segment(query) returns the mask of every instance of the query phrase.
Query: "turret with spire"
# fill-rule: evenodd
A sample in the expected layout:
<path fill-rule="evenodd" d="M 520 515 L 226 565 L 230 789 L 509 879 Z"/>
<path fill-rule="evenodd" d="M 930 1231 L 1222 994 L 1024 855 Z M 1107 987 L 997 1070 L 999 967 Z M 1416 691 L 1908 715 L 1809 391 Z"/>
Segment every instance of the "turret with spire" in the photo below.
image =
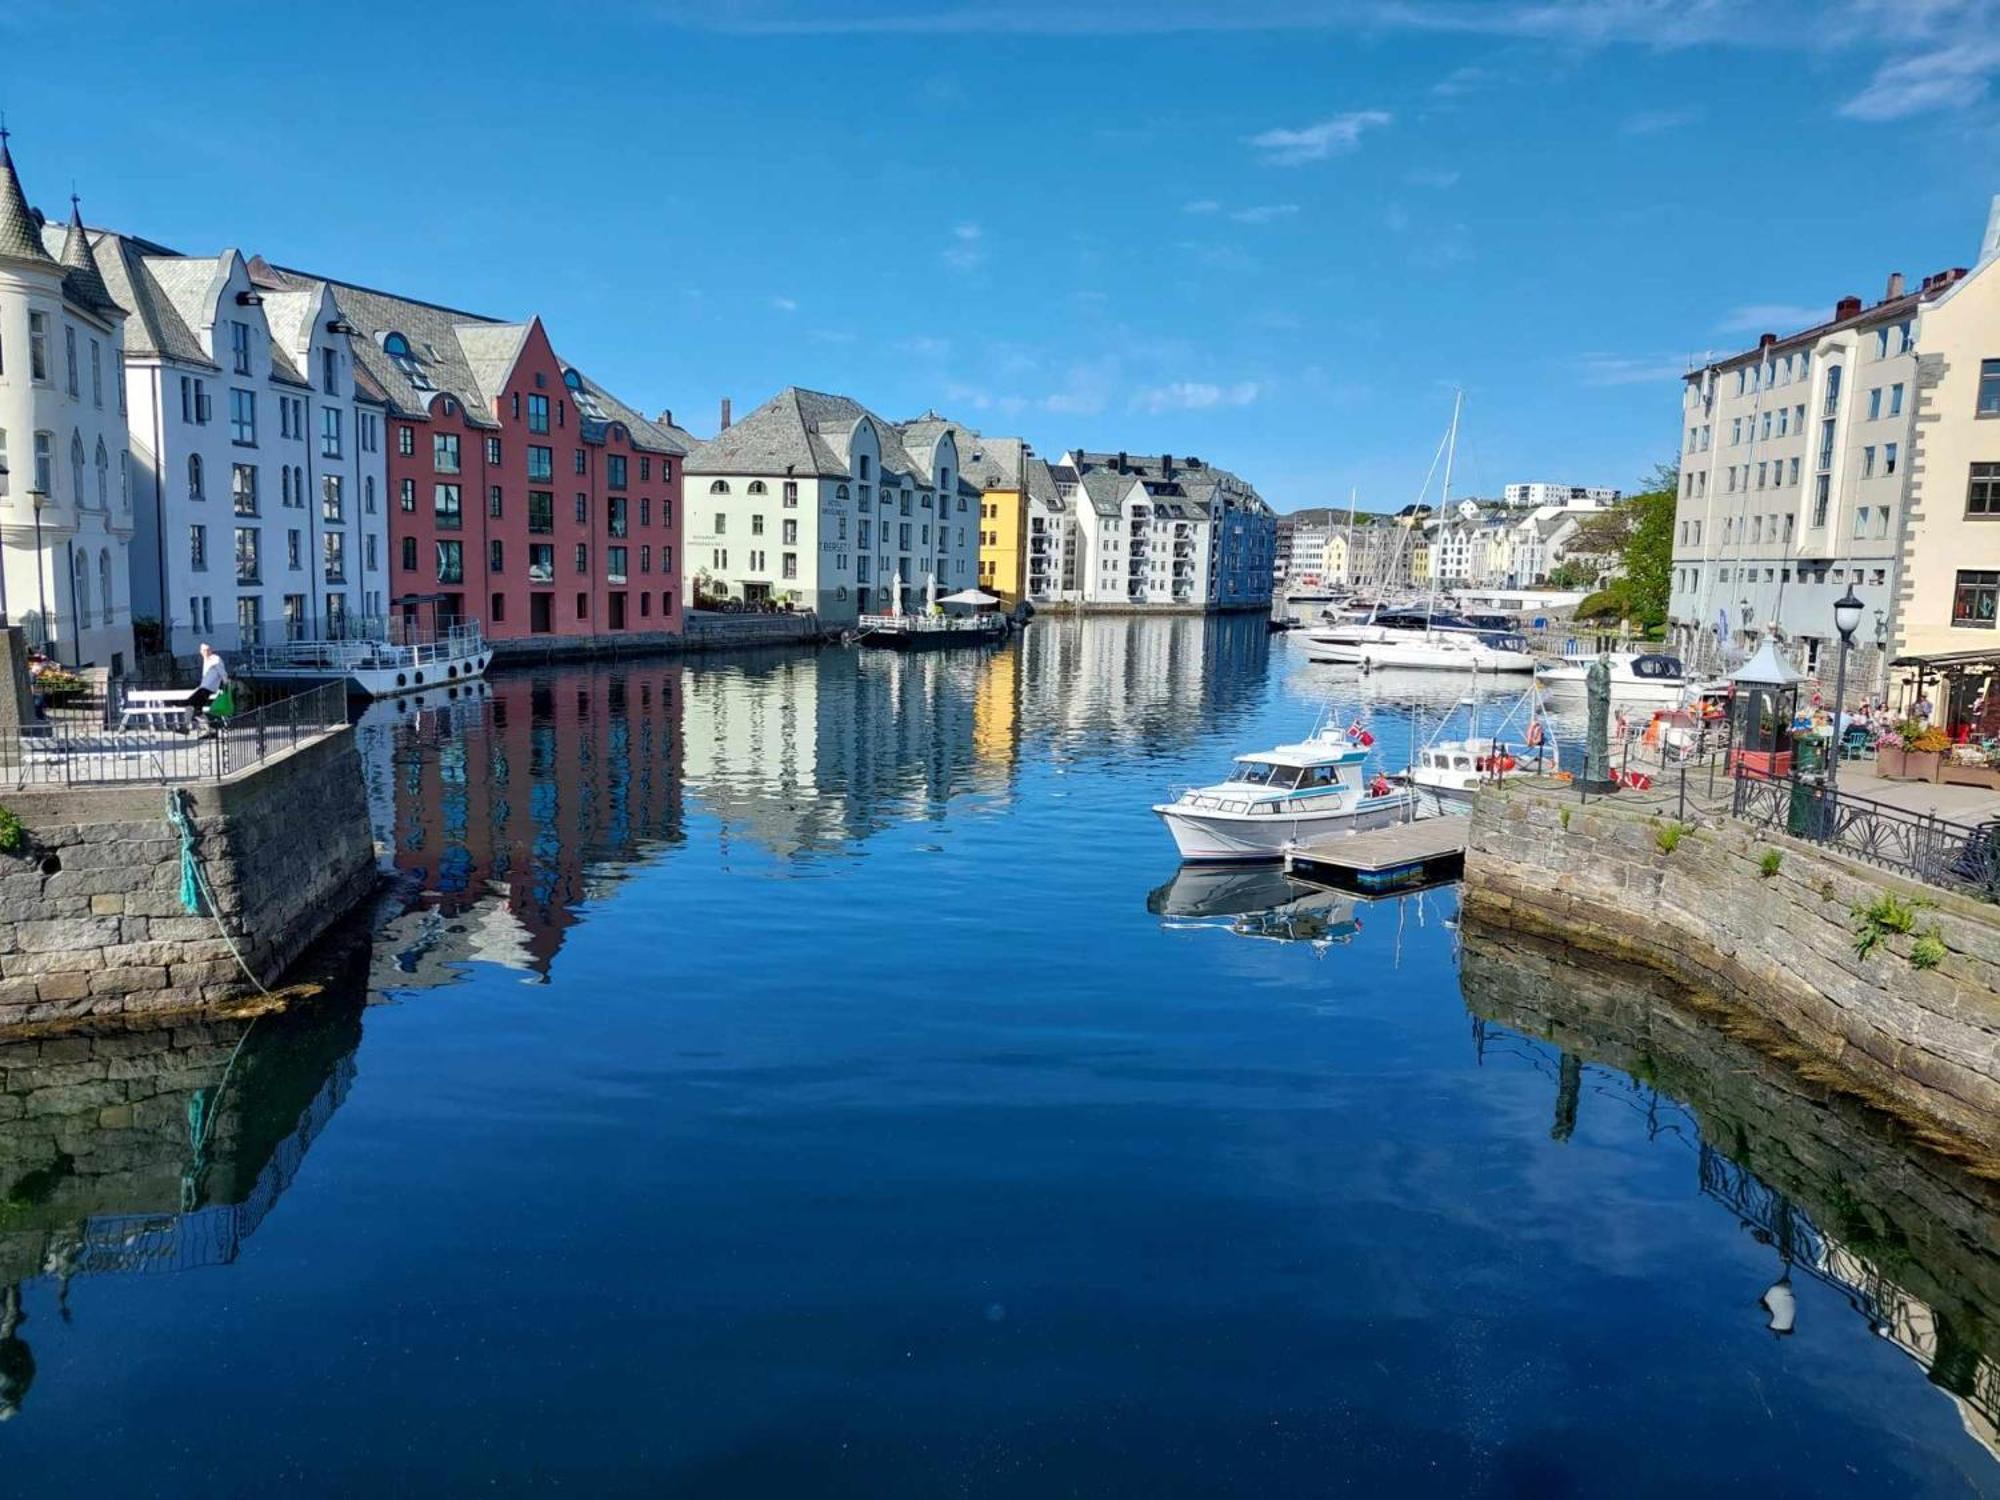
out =
<path fill-rule="evenodd" d="M 49 264 L 54 263 L 42 241 L 39 222 L 27 203 L 9 150 L 7 129 L 0 125 L 0 258 Z"/>
<path fill-rule="evenodd" d="M 61 255 L 61 263 L 65 269 L 65 289 L 73 299 L 99 312 L 121 311 L 109 292 L 94 255 L 80 213 L 80 199 L 73 193 L 71 197 L 72 211 Z"/>

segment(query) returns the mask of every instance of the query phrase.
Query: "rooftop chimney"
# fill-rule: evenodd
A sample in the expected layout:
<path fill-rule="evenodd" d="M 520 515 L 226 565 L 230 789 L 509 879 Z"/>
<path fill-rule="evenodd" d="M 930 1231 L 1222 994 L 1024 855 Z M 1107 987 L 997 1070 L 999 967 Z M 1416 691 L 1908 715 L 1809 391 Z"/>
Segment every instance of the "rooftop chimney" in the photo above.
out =
<path fill-rule="evenodd" d="M 1173 456 L 1169 453 L 1163 453 L 1161 461 L 1163 477 L 1169 478 L 1173 477 Z"/>
<path fill-rule="evenodd" d="M 1850 295 L 1839 300 L 1834 311 L 1834 321 L 1845 321 L 1858 315 L 1862 307 L 1861 299 L 1857 296 Z"/>
<path fill-rule="evenodd" d="M 1127 451 L 1122 450 L 1117 453 L 1117 472 L 1121 474 L 1128 472 L 1129 462 Z"/>
<path fill-rule="evenodd" d="M 721 399 L 720 412 L 720 430 L 725 431 L 731 426 L 731 399 L 726 396 Z"/>
<path fill-rule="evenodd" d="M 1889 274 L 1884 301 L 1891 301 L 1903 297 L 1905 289 L 1905 279 L 1903 273 L 1898 270 Z"/>
<path fill-rule="evenodd" d="M 663 408 L 659 414 L 657 421 L 659 425 L 670 426 L 674 426 L 671 409 L 667 408 Z"/>

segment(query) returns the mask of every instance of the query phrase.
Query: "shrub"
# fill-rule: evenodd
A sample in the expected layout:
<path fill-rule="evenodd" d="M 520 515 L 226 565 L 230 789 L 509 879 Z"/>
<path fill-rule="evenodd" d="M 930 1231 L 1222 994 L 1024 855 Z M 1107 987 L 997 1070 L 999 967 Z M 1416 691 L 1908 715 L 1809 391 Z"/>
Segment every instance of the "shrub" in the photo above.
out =
<path fill-rule="evenodd" d="M 1909 960 L 1913 967 L 1923 970 L 1932 970 L 1940 965 L 1949 952 L 1937 931 L 1933 929 L 1919 936 L 1912 945 Z"/>
<path fill-rule="evenodd" d="M 16 814 L 4 807 L 0 807 L 0 851 L 9 854 L 20 854 L 26 850 L 29 843 L 27 829 Z"/>
<path fill-rule="evenodd" d="M 1902 901 L 1892 894 L 1884 893 L 1867 906 L 1854 908 L 1854 951 L 1857 957 L 1865 958 L 1890 934 L 1909 934 L 1915 928 L 1916 910 L 1913 904 Z"/>
<path fill-rule="evenodd" d="M 1689 826 L 1679 823 L 1672 823 L 1659 828 L 1655 835 L 1656 844 L 1662 854 L 1672 854 L 1687 835 L 1693 831 Z"/>
<path fill-rule="evenodd" d="M 1567 806 L 1561 806 L 1559 810 L 1559 824 L 1565 831 L 1569 828 L 1571 820 L 1571 809 Z"/>
<path fill-rule="evenodd" d="M 1760 878 L 1768 879 L 1774 877 L 1778 874 L 1782 864 L 1782 852 L 1776 849 L 1767 849 L 1760 858 L 1759 865 Z"/>

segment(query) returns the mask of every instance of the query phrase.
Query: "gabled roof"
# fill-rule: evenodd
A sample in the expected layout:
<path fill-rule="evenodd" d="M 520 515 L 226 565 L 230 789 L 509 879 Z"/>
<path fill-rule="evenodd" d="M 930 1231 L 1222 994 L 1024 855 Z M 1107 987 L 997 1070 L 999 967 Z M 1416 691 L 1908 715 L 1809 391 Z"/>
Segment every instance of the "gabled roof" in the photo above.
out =
<path fill-rule="evenodd" d="M 97 247 L 99 268 L 113 297 L 131 313 L 125 328 L 125 350 L 127 357 L 157 357 L 209 368 L 217 368 L 184 321 L 149 266 L 149 255 L 167 255 L 160 247 L 110 231 L 101 232 Z"/>
<path fill-rule="evenodd" d="M 897 428 L 850 398 L 790 386 L 691 453 L 684 470 L 691 474 L 752 474 L 851 479 L 849 439 L 857 423 L 866 419 L 877 432 L 884 481 L 908 479 L 917 485 L 929 485 L 928 470 L 906 450 Z"/>
<path fill-rule="evenodd" d="M 528 323 L 458 323 L 453 331 L 474 386 L 472 394 L 479 398 L 481 411 L 488 411 L 502 393 L 527 341 L 532 325 Z"/>
<path fill-rule="evenodd" d="M 0 258 L 48 264 L 56 263 L 42 241 L 40 222 L 28 205 L 6 142 L 0 138 Z"/>

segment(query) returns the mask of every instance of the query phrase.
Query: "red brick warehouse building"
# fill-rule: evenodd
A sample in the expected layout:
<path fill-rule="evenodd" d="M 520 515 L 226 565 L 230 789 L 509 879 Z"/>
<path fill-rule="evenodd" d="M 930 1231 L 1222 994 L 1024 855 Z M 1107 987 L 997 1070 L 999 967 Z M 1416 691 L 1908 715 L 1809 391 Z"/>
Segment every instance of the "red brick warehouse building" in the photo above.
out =
<path fill-rule="evenodd" d="M 438 615 L 481 621 L 490 640 L 563 649 L 631 647 L 681 632 L 684 602 L 678 584 L 682 522 L 682 461 L 695 441 L 668 420 L 648 421 L 557 355 L 539 318 L 510 323 L 329 280 L 341 318 L 353 327 L 355 357 L 387 397 L 388 592 L 392 601 L 439 596 Z M 307 274 L 264 267 L 278 286 Z"/>

